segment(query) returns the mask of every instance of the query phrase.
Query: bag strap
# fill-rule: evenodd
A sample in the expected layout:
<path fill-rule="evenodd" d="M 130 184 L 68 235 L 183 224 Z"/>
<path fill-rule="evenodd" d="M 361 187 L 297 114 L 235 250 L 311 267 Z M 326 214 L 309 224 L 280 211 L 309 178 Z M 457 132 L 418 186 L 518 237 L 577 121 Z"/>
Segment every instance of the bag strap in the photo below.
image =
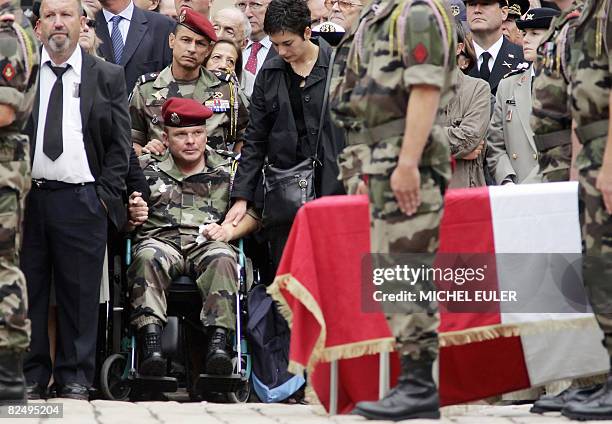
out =
<path fill-rule="evenodd" d="M 324 90 L 324 94 L 321 113 L 319 124 L 319 127 L 317 135 L 317 139 L 315 147 L 314 157 L 318 162 L 318 151 L 320 144 L 324 122 L 325 115 L 328 109 L 328 103 L 330 86 L 333 72 L 333 67 L 337 50 L 337 49 L 333 47 L 329 62 L 329 66 L 327 72 L 326 81 Z"/>

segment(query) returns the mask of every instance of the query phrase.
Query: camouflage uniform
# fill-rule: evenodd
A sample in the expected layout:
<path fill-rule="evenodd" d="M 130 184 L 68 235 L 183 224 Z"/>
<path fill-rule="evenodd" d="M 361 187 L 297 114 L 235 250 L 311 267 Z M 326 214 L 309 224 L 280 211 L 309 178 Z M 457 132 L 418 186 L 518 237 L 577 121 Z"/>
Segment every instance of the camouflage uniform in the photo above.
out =
<path fill-rule="evenodd" d="M 229 197 L 233 157 L 225 151 L 216 151 L 207 146 L 205 170 L 185 178 L 175 165 L 171 155 L 167 155 L 163 158 L 147 155 L 141 156 L 141 164 L 151 191 L 148 220 L 136 231 L 133 253 L 133 262 L 128 271 L 128 279 L 131 289 L 131 301 L 133 309 L 133 323 L 138 329 L 148 324 L 166 322 L 166 292 L 172 280 L 182 275 L 188 275 L 196 281 L 203 300 L 201 319 L 205 326 L 215 326 L 233 330 L 235 326 L 234 297 L 238 287 L 237 272 L 237 252 L 233 246 L 225 242 L 207 241 L 198 244 L 199 224 L 222 223 L 229 206 Z M 257 217 L 251 209 L 248 214 Z"/>
<path fill-rule="evenodd" d="M 602 166 L 602 160 L 608 136 L 609 98 L 612 75 L 612 15 L 610 11 L 611 0 L 587 0 L 583 13 L 575 28 L 575 33 L 570 52 L 572 73 L 571 78 L 571 94 L 572 116 L 576 124 L 576 133 L 583 148 L 576 158 L 580 185 L 579 195 L 584 257 L 584 280 L 600 326 L 605 336 L 605 346 L 612 357 L 612 217 L 605 209 L 601 193 L 596 187 L 596 178 Z"/>
<path fill-rule="evenodd" d="M 390 176 L 396 166 L 403 139 L 407 106 L 411 85 L 424 84 L 441 87 L 444 102 L 451 95 L 452 73 L 455 68 L 455 37 L 454 20 L 444 1 L 436 0 L 375 0 L 369 7 L 363 10 L 354 40 L 349 47 L 344 76 L 335 90 L 333 107 L 336 120 L 348 130 L 350 144 L 366 144 L 369 149 L 369 158 L 362 166 L 361 172 L 368 175 L 371 223 L 371 252 L 376 253 L 419 253 L 434 252 L 438 245 L 438 229 L 442 211 L 444 189 L 450 177 L 450 150 L 443 138 L 431 135 L 422 154 L 420 166 L 422 202 L 414 216 L 407 216 L 399 210 L 395 197 L 390 187 Z M 418 359 L 423 350 L 436 356 L 438 347 L 437 335 L 438 317 L 435 305 L 414 304 L 406 302 L 405 314 L 390 314 L 386 317 L 397 340 L 397 348 L 400 353 Z"/>
<path fill-rule="evenodd" d="M 0 103 L 12 106 L 16 113 L 16 119 L 10 126 L 0 128 L 0 314 L 0 348 L 22 351 L 28 347 L 30 338 L 30 322 L 27 318 L 27 298 L 25 277 L 19 268 L 18 254 L 21 241 L 21 228 L 26 195 L 30 188 L 30 163 L 28 138 L 20 133 L 31 111 L 36 90 L 39 60 L 38 49 L 33 32 L 27 20 L 21 12 L 18 2 L 0 7 L 0 16 L 7 14 L 15 14 L 15 22 L 0 21 Z"/>
<path fill-rule="evenodd" d="M 191 98 L 200 102 L 214 111 L 213 117 L 207 120 L 206 126 L 209 146 L 214 149 L 232 150 L 235 143 L 239 142 L 244 140 L 244 134 L 248 121 L 248 104 L 246 98 L 237 84 L 230 79 L 229 83 L 223 74 L 216 75 L 202 68 L 198 80 L 189 82 L 177 82 L 172 74 L 170 65 L 159 73 L 151 73 L 141 76 L 137 82 L 130 99 L 130 114 L 132 122 L 132 142 L 144 146 L 152 139 L 162 140 L 164 126 L 160 111 L 166 99 L 173 97 Z"/>
<path fill-rule="evenodd" d="M 582 1 L 578 0 L 569 10 L 563 11 L 552 23 L 548 32 L 544 37 L 538 49 L 537 59 L 534 63 L 535 76 L 533 80 L 532 97 L 533 106 L 530 124 L 534 134 L 534 140 L 538 149 L 539 172 L 543 177 L 544 182 L 568 181 L 571 158 L 571 115 L 569 101 L 569 79 L 570 71 L 567 59 L 567 51 L 569 44 L 568 37 L 571 33 L 571 26 L 575 24 L 582 8 Z"/>

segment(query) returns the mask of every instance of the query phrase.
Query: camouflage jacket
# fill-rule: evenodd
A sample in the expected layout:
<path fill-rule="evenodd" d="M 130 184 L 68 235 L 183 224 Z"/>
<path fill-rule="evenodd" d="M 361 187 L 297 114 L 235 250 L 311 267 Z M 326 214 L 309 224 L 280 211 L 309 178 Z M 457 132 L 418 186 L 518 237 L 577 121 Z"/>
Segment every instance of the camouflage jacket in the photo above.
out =
<path fill-rule="evenodd" d="M 350 144 L 365 144 L 371 146 L 371 157 L 363 171 L 367 174 L 386 174 L 395 167 L 403 139 L 406 111 L 411 85 L 426 84 L 440 87 L 445 100 L 452 90 L 452 72 L 455 67 L 455 32 L 453 16 L 444 1 L 438 0 L 376 0 L 362 11 L 358 27 L 348 51 L 344 75 L 335 88 L 332 104 L 336 122 L 353 132 Z M 434 167 L 441 176 L 450 177 L 450 154 L 448 146 L 442 138 L 431 135 L 421 157 L 421 165 Z"/>
<path fill-rule="evenodd" d="M 232 150 L 235 143 L 244 140 L 244 134 L 248 121 L 248 113 L 246 99 L 237 85 L 232 82 L 221 81 L 220 77 L 202 68 L 200 73 L 200 77 L 195 84 L 179 84 L 172 75 L 171 65 L 158 73 L 146 74 L 140 77 L 132 93 L 130 101 L 130 114 L 132 122 L 132 142 L 143 146 L 153 139 L 162 140 L 163 122 L 161 115 L 161 109 L 166 99 L 173 97 L 187 97 L 198 101 L 213 110 L 214 114 L 207 122 L 208 144 L 214 149 Z"/>
<path fill-rule="evenodd" d="M 568 93 L 570 69 L 569 68 L 568 53 L 570 29 L 576 22 L 582 8 L 582 2 L 579 1 L 555 19 L 540 45 L 534 66 L 535 76 L 533 80 L 532 95 L 533 108 L 530 121 L 531 127 L 535 135 L 541 135 L 559 131 L 571 129 L 571 117 Z"/>
<path fill-rule="evenodd" d="M 185 177 L 176 166 L 170 153 L 162 157 L 151 155 L 140 156 L 140 163 L 151 192 L 148 204 L 149 216 L 146 222 L 136 232 L 135 243 L 151 237 L 171 244 L 180 249 L 193 244 L 198 236 L 199 226 L 203 224 L 222 223 L 230 205 L 230 191 L 235 163 L 234 156 L 229 152 L 213 149 L 207 146 L 205 168 L 199 173 Z M 257 219 L 257 214 L 251 209 L 248 213 Z"/>
<path fill-rule="evenodd" d="M 578 156 L 577 165 L 580 170 L 590 166 L 601 166 L 607 137 L 607 121 L 609 117 L 609 103 L 610 87 L 612 83 L 612 15 L 610 11 L 612 0 L 586 0 L 584 12 L 574 30 L 575 34 L 572 41 L 571 50 L 571 94 L 572 117 L 575 121 L 580 141 L 585 144 L 584 153 Z M 599 121 L 604 121 L 604 131 L 599 131 L 599 136 L 586 139 L 580 137 L 581 131 L 584 127 Z"/>
<path fill-rule="evenodd" d="M 21 131 L 32 109 L 36 88 L 39 65 L 39 49 L 31 26 L 21 11 L 18 0 L 0 7 L 0 16 L 7 15 L 13 15 L 16 20 L 0 20 L 0 103 L 6 104 L 13 107 L 16 113 L 15 122 L 8 127 L 0 128 L 0 134 L 17 134 Z"/>

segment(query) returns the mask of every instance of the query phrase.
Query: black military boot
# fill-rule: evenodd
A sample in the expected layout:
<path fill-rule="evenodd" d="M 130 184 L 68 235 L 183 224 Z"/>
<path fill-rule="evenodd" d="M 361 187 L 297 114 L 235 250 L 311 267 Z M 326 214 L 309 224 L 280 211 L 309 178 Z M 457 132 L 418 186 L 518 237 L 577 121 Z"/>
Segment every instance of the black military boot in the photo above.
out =
<path fill-rule="evenodd" d="M 531 413 L 536 413 L 540 414 L 548 412 L 560 412 L 567 403 L 577 401 L 582 402 L 598 391 L 602 389 L 603 385 L 599 384 L 596 384 L 585 387 L 577 388 L 569 388 L 554 396 L 548 395 L 543 396 L 535 402 L 530 410 Z"/>
<path fill-rule="evenodd" d="M 228 344 L 228 333 L 226 329 L 219 327 L 214 327 L 210 329 L 211 333 L 206 359 L 206 373 L 214 375 L 230 375 L 233 369 L 231 352 L 229 351 Z"/>
<path fill-rule="evenodd" d="M 612 420 L 612 370 L 608 375 L 607 381 L 600 390 L 595 392 L 585 399 L 581 401 L 578 400 L 566 403 L 561 412 L 565 416 L 571 419 L 583 421 L 588 420 Z"/>
<path fill-rule="evenodd" d="M 139 334 L 141 353 L 141 357 L 139 363 L 139 373 L 144 376 L 163 377 L 166 373 L 167 361 L 163 358 L 162 351 L 161 340 L 162 326 L 155 324 L 147 324 L 139 330 Z"/>
<path fill-rule="evenodd" d="M 351 413 L 363 416 L 369 419 L 399 421 L 409 419 L 423 418 L 436 419 L 440 417 L 438 391 L 432 376 L 432 367 L 434 359 L 429 353 L 422 352 L 420 359 L 415 360 L 408 356 L 401 356 L 402 371 L 397 384 L 385 397 L 377 402 L 359 402 Z"/>
<path fill-rule="evenodd" d="M 10 350 L 0 350 L 0 405 L 23 404 L 27 403 L 26 384 L 23 372 L 23 353 Z"/>

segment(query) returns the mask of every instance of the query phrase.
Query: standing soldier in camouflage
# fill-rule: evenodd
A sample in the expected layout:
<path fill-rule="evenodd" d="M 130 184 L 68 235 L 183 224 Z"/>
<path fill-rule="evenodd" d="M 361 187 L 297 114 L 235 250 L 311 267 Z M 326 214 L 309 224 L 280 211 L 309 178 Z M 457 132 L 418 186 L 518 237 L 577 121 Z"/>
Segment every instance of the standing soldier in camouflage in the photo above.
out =
<path fill-rule="evenodd" d="M 231 223 L 221 225 L 229 208 L 233 159 L 232 153 L 221 150 L 216 151 L 207 146 L 206 122 L 214 113 L 195 100 L 171 98 L 161 107 L 165 125 L 163 140 L 168 145 L 169 153 L 162 161 L 152 159 L 149 154 L 141 157 L 141 162 L 151 193 L 148 207 L 137 192 L 130 196 L 130 221 L 137 226 L 132 264 L 128 271 L 128 281 L 131 288 L 132 323 L 137 330 L 140 348 L 139 372 L 144 375 L 164 376 L 166 363 L 162 356 L 161 341 L 162 326 L 167 320 L 166 292 L 173 280 L 182 275 L 188 275 L 196 281 L 203 300 L 201 319 L 210 336 L 209 348 L 204 357 L 206 373 L 226 376 L 232 372 L 231 354 L 229 350 L 229 333 L 236 329 L 235 296 L 238 287 L 237 268 L 237 251 L 228 242 L 242 237 L 258 227 L 258 217 L 251 209 L 235 228 Z"/>
<path fill-rule="evenodd" d="M 27 136 L 20 134 L 32 108 L 36 87 L 39 60 L 38 49 L 33 32 L 27 20 L 23 15 L 18 0 L 0 0 L 0 191 L 0 403 L 25 402 L 26 386 L 23 371 L 23 355 L 30 342 L 30 323 L 27 317 L 27 298 L 25 277 L 19 268 L 18 252 L 20 247 L 22 216 L 25 204 L 25 198 L 31 183 L 30 171 L 29 144 Z"/>
<path fill-rule="evenodd" d="M 181 13 L 174 33 L 170 35 L 169 42 L 173 52 L 173 63 L 159 73 L 149 73 L 140 77 L 131 96 L 130 105 L 130 114 L 132 122 L 132 141 L 137 154 L 141 154 L 141 150 L 145 147 L 145 153 L 163 154 L 166 148 L 161 141 L 163 130 L 163 122 L 161 118 L 161 107 L 168 98 L 177 97 L 194 99 L 213 111 L 213 117 L 207 121 L 209 144 L 213 149 L 218 149 L 239 151 L 244 139 L 244 134 L 248 121 L 246 98 L 237 84 L 225 78 L 225 74 L 217 75 L 208 71 L 202 66 L 211 49 L 211 44 L 217 40 L 214 28 L 207 18 L 186 7 Z"/>
<path fill-rule="evenodd" d="M 570 83 L 571 111 L 579 143 L 574 144 L 573 154 L 579 174 L 579 201 L 583 247 L 583 277 L 596 318 L 604 335 L 603 342 L 612 360 L 612 130 L 610 117 L 612 100 L 612 27 L 611 0 L 587 0 L 581 16 L 575 25 L 570 47 L 571 75 Z M 562 409 L 562 414 L 572 419 L 587 420 L 612 420 L 612 373 L 609 373 L 607 382 L 601 390 L 581 402 L 570 402 Z"/>
<path fill-rule="evenodd" d="M 571 27 L 580 15 L 583 0 L 556 0 L 557 4 L 562 10 L 561 14 L 553 21 L 549 30 L 538 48 L 537 58 L 533 65 L 535 75 L 533 79 L 532 96 L 533 108 L 530 122 L 534 135 L 534 140 L 538 153 L 539 172 L 542 176 L 544 182 L 551 182 L 568 181 L 569 177 L 571 161 L 571 117 L 568 92 L 570 69 L 567 61 L 568 37 Z"/>
<path fill-rule="evenodd" d="M 371 250 L 373 254 L 433 253 L 438 247 L 438 230 L 442 213 L 443 193 L 451 174 L 449 146 L 442 138 L 433 136 L 432 129 L 442 96 L 447 102 L 455 66 L 455 36 L 454 19 L 444 0 L 375 0 L 363 12 L 346 60 L 346 69 L 335 101 L 335 114 L 349 125 L 349 138 L 352 144 L 366 144 L 370 150 L 370 156 L 362 166 L 362 173 L 368 176 L 371 223 Z M 396 338 L 396 346 L 401 358 L 402 370 L 397 386 L 378 402 L 359 402 L 353 412 L 369 419 L 396 420 L 439 417 L 439 397 L 432 375 L 432 365 L 438 353 L 437 329 L 439 321 L 436 305 L 406 302 L 403 314 L 387 314 L 389 325 Z"/>

